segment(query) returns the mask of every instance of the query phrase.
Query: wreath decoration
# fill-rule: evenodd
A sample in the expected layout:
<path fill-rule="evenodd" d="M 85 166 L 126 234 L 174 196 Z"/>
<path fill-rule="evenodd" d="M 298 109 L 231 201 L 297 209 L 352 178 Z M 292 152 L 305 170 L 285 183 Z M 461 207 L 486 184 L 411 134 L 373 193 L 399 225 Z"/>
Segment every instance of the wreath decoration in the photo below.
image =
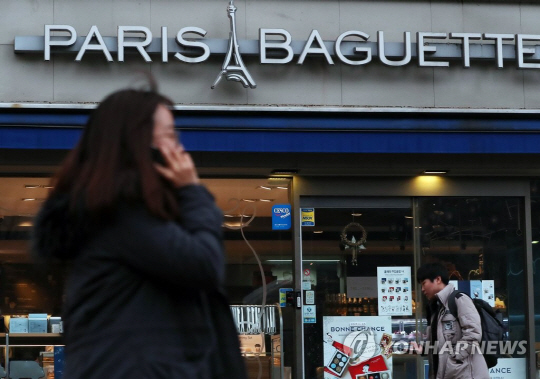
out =
<path fill-rule="evenodd" d="M 367 233 L 363 226 L 358 223 L 354 222 L 352 222 L 345 226 L 341 233 L 341 240 L 344 245 L 351 247 L 358 247 L 362 245 L 366 242 L 367 237 Z M 347 237 L 347 230 L 353 227 L 357 227 L 362 233 L 362 237 L 356 242 L 351 241 Z"/>

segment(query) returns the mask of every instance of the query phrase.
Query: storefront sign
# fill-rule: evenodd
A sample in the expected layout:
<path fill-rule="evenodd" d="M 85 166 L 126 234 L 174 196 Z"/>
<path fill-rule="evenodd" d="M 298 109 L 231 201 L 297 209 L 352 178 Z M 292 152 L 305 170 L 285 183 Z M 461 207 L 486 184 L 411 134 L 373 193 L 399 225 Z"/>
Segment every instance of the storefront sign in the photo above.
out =
<path fill-rule="evenodd" d="M 376 42 L 369 41 L 371 35 L 359 30 L 344 31 L 334 41 L 324 41 L 318 30 L 313 29 L 305 41 L 293 41 L 290 33 L 284 28 L 259 28 L 259 40 L 237 40 L 235 14 L 237 9 L 231 0 L 226 9 L 230 22 L 229 40 L 205 39 L 208 31 L 196 26 L 187 26 L 179 29 L 175 38 L 169 38 L 169 29 L 162 25 L 160 38 L 155 38 L 147 26 L 118 26 L 116 37 L 103 37 L 97 25 L 91 26 L 84 37 L 80 37 L 72 25 L 44 25 L 44 36 L 15 36 L 15 53 L 43 53 L 44 61 L 50 61 L 52 53 L 76 53 L 75 61 L 79 63 L 87 52 L 99 53 L 109 62 L 115 61 L 114 52 L 118 62 L 124 62 L 126 52 L 136 52 L 147 62 L 153 61 L 150 55 L 160 55 L 162 63 L 168 63 L 170 55 L 179 62 L 190 63 L 204 63 L 211 55 L 224 54 L 225 60 L 211 88 L 215 88 L 222 79 L 239 82 L 246 88 L 256 88 L 256 84 L 242 59 L 242 55 L 258 55 L 260 64 L 289 64 L 296 58 L 295 64 L 303 65 L 308 56 L 322 56 L 329 65 L 334 65 L 336 60 L 348 65 L 359 66 L 367 64 L 376 56 L 382 64 L 392 67 L 405 66 L 415 57 L 419 67 L 450 67 L 449 60 L 460 59 L 464 68 L 469 68 L 473 59 L 493 61 L 498 68 L 503 68 L 504 59 L 516 60 L 518 68 L 540 69 L 540 56 L 534 43 L 540 43 L 540 35 L 522 34 L 439 32 L 416 32 L 416 43 L 411 42 L 411 32 L 403 31 L 403 42 L 385 42 L 384 31 L 377 31 Z M 437 45 L 434 40 L 447 40 Z M 482 43 L 470 43 L 478 40 Z"/>
<path fill-rule="evenodd" d="M 393 67 L 408 65 L 416 57 L 419 67 L 450 67 L 449 61 L 460 59 L 464 68 L 469 68 L 472 59 L 491 60 L 499 69 L 504 67 L 503 60 L 516 60 L 518 68 L 540 69 L 540 55 L 534 42 L 540 44 L 540 35 L 484 33 L 450 33 L 416 32 L 416 43 L 411 42 L 411 32 L 404 32 L 404 42 L 385 42 L 384 31 L 377 31 L 376 42 L 370 41 L 371 36 L 363 31 L 351 30 L 340 34 L 336 40 L 324 40 L 316 28 L 305 40 L 293 41 L 290 33 L 285 29 L 264 29 L 260 28 L 258 40 L 238 40 L 238 51 L 245 55 L 258 55 L 260 64 L 286 64 L 291 62 L 302 65 L 308 56 L 323 56 L 329 65 L 335 65 L 335 59 L 345 64 L 356 66 L 368 64 L 376 57 L 382 64 Z M 15 53 L 41 53 L 46 61 L 51 60 L 51 53 L 76 53 L 75 62 L 81 61 L 86 52 L 99 52 L 109 62 L 115 61 L 112 53 L 116 54 L 116 61 L 125 62 L 125 51 L 137 52 L 147 62 L 153 61 L 150 55 L 160 55 L 163 63 L 168 63 L 170 54 L 181 63 L 204 63 L 212 55 L 226 55 L 229 50 L 228 40 L 217 39 L 191 38 L 195 35 L 205 37 L 207 33 L 204 29 L 194 26 L 183 27 L 177 33 L 175 38 L 168 38 L 168 27 L 161 27 L 161 37 L 155 39 L 149 28 L 144 26 L 118 26 L 117 37 L 102 37 L 97 25 L 93 25 L 84 37 L 79 37 L 74 27 L 69 25 L 45 25 L 45 36 L 15 36 Z M 433 43 L 433 40 L 444 41 L 444 43 Z M 471 43 L 473 40 L 487 43 Z M 59 33 L 64 36 L 52 36 Z"/>
<path fill-rule="evenodd" d="M 412 315 L 412 311 L 411 276 L 411 267 L 377 267 L 378 289 L 378 307 L 379 315 Z"/>
<path fill-rule="evenodd" d="M 291 227 L 291 208 L 290 204 L 281 204 L 272 206 L 272 230 L 289 230 Z"/>
<path fill-rule="evenodd" d="M 304 305 L 303 308 L 303 322 L 306 323 L 316 323 L 316 305 Z"/>
<path fill-rule="evenodd" d="M 392 346 L 391 316 L 347 316 L 343 317 L 329 316 L 323 318 L 324 352 L 324 379 L 333 379 L 337 377 L 345 379 L 369 378 L 370 373 L 381 379 L 384 378 L 388 379 L 392 378 Z"/>
<path fill-rule="evenodd" d="M 313 208 L 302 208 L 301 211 L 301 218 L 302 216 L 301 222 L 301 226 L 315 226 L 315 209 Z"/>

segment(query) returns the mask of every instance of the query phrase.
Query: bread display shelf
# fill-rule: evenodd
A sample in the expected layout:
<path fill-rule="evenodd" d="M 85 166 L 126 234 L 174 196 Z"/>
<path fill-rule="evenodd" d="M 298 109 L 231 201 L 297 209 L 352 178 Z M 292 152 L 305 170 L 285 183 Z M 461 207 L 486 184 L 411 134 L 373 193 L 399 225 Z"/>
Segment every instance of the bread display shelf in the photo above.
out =
<path fill-rule="evenodd" d="M 3 345 L 9 344 L 9 346 L 25 346 L 32 345 L 36 346 L 55 345 L 63 345 L 62 334 L 56 333 L 0 333 L 0 346 Z"/>

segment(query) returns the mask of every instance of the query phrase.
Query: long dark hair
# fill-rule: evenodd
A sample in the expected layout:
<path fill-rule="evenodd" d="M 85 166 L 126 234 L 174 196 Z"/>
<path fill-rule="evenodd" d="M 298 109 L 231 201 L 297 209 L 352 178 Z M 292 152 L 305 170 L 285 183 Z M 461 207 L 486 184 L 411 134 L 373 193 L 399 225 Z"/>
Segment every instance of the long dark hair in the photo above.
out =
<path fill-rule="evenodd" d="M 154 168 L 150 150 L 154 121 L 154 113 L 159 105 L 169 106 L 173 104 L 169 99 L 152 90 L 125 89 L 111 94 L 103 100 L 91 115 L 80 140 L 77 145 L 67 156 L 53 182 L 52 197 L 55 193 L 68 195 L 71 211 L 82 211 L 93 219 L 99 219 L 111 212 L 117 206 L 119 201 L 132 202 L 142 202 L 151 213 L 163 219 L 174 219 L 177 212 L 177 204 L 173 190 Z"/>

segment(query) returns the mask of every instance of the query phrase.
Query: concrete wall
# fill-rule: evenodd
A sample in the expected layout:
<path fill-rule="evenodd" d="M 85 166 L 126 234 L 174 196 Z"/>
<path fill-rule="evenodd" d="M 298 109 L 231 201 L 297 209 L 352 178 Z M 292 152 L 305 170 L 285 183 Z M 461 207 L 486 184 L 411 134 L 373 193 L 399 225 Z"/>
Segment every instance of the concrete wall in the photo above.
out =
<path fill-rule="evenodd" d="M 330 67 L 323 58 L 308 57 L 303 65 L 296 64 L 296 58 L 287 65 L 260 65 L 256 57 L 243 58 L 258 87 L 254 89 L 245 89 L 238 83 L 222 81 L 215 90 L 209 89 L 221 68 L 223 57 L 212 57 L 202 64 L 186 64 L 172 59 L 167 63 L 161 63 L 159 57 L 152 63 L 145 63 L 139 55 L 128 55 L 124 63 L 108 63 L 102 55 L 86 54 L 80 63 L 74 62 L 75 54 L 53 54 L 51 61 L 45 62 L 42 55 L 14 54 L 14 36 L 29 35 L 43 36 L 45 24 L 68 24 L 74 26 L 80 36 L 85 36 L 92 25 L 97 25 L 103 36 L 116 36 L 118 24 L 148 26 L 156 37 L 160 37 L 160 26 L 169 26 L 169 39 L 183 26 L 199 26 L 207 31 L 207 38 L 228 39 L 229 23 L 226 12 L 227 0 L 0 0 L 0 102 L 45 102 L 49 103 L 96 102 L 111 91 L 132 84 L 138 69 L 151 70 L 159 80 L 162 91 L 180 104 L 293 105 L 376 107 L 483 108 L 535 109 L 540 107 L 540 70 L 518 70 L 515 62 L 505 62 L 504 69 L 497 69 L 495 62 L 481 63 L 473 60 L 469 69 L 464 69 L 460 61 L 452 61 L 449 68 L 418 67 L 415 61 L 403 67 L 386 67 L 375 60 L 364 66 L 349 66 L 338 62 Z M 385 31 L 386 42 L 402 42 L 404 31 L 414 31 L 540 34 L 540 5 L 513 2 L 411 1 L 295 0 L 236 0 L 238 39 L 258 40 L 258 28 L 283 28 L 290 32 L 293 40 L 306 41 L 312 29 L 317 29 L 324 40 L 334 41 L 341 33 L 350 30 L 360 30 L 369 34 L 375 42 L 377 29 Z"/>

